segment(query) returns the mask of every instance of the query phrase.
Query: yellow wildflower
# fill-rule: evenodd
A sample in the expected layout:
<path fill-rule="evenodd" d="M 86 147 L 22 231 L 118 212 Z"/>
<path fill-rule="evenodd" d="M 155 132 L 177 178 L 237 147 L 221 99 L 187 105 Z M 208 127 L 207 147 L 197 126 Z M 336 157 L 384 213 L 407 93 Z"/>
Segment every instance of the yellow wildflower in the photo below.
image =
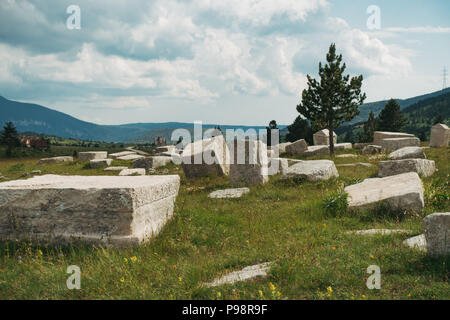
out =
<path fill-rule="evenodd" d="M 369 258 L 374 259 L 374 256 L 372 255 L 369 256 L 371 257 Z"/>
<path fill-rule="evenodd" d="M 43 252 L 40 250 L 38 250 L 38 254 L 41 255 L 43 255 Z"/>
<path fill-rule="evenodd" d="M 123 260 L 126 264 L 128 261 L 128 259 L 127 258 L 123 258 Z"/>
<path fill-rule="evenodd" d="M 269 284 L 269 286 L 270 290 L 275 291 L 276 289 L 276 288 L 272 283 L 271 281 Z"/>
<path fill-rule="evenodd" d="M 220 298 L 221 296 L 221 292 L 217 292 L 217 297 Z"/>
<path fill-rule="evenodd" d="M 120 280 L 121 283 L 122 281 L 122 284 L 125 280 L 123 276 Z"/>
<path fill-rule="evenodd" d="M 332 250 L 336 250 L 336 246 L 335 248 L 333 245 Z"/>
<path fill-rule="evenodd" d="M 277 294 L 278 298 L 279 297 L 281 296 L 281 292 L 278 291 Z"/>
<path fill-rule="evenodd" d="M 137 257 L 135 256 L 134 256 L 129 259 L 133 262 L 136 262 L 137 261 Z"/>
<path fill-rule="evenodd" d="M 259 296 L 262 297 L 263 297 L 263 291 L 262 290 L 258 290 Z"/>
<path fill-rule="evenodd" d="M 182 277 L 178 277 L 178 281 L 181 282 L 182 282 Z"/>
<path fill-rule="evenodd" d="M 333 291 L 332 287 L 330 285 L 328 288 L 327 286 L 327 291 L 328 293 L 332 293 Z"/>

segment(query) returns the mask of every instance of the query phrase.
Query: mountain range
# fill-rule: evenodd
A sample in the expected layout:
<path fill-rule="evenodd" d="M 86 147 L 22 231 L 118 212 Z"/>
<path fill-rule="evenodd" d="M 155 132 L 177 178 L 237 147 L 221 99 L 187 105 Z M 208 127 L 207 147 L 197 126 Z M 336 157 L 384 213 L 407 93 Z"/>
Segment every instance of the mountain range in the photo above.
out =
<path fill-rule="evenodd" d="M 136 123 L 117 125 L 101 125 L 80 120 L 67 114 L 36 104 L 13 101 L 0 96 L 0 125 L 2 126 L 8 121 L 12 121 L 19 132 L 33 132 L 65 138 L 73 138 L 83 140 L 101 141 L 110 142 L 153 142 L 154 136 L 161 136 L 165 137 L 167 141 L 170 141 L 172 131 L 177 128 L 186 128 L 193 133 L 193 124 L 181 122 L 147 123 Z M 360 115 L 354 118 L 351 122 L 344 124 L 344 127 L 354 124 L 366 121 L 371 110 L 377 116 L 387 103 L 387 100 L 380 101 L 363 104 L 360 108 Z M 420 101 L 424 101 L 450 92 L 450 88 L 406 99 L 397 99 L 402 109 L 418 104 Z M 257 131 L 261 129 L 265 129 L 265 126 L 221 125 L 221 130 L 232 129 L 241 129 L 245 131 L 251 128 Z M 421 104 L 415 107 L 414 112 L 426 116 L 431 113 L 429 104 L 426 106 L 428 111 L 421 114 Z M 203 129 L 213 128 L 218 125 L 213 124 L 203 124 Z M 281 135 L 286 131 L 286 125 L 279 125 Z"/>

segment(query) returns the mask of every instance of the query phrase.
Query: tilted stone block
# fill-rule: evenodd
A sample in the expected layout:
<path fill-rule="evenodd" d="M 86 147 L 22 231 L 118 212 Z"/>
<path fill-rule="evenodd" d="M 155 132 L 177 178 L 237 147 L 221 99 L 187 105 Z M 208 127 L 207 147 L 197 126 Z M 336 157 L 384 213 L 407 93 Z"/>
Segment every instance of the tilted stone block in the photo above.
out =
<path fill-rule="evenodd" d="M 335 165 L 333 161 L 329 160 L 310 160 L 308 161 L 303 161 L 295 164 L 287 168 L 287 169 L 283 174 L 283 178 L 286 179 L 296 177 L 304 178 L 309 181 L 318 181 L 327 180 L 334 177 L 338 177 L 339 175 Z"/>
<path fill-rule="evenodd" d="M 401 160 L 395 160 L 379 161 L 379 167 L 378 176 L 383 177 L 395 175 L 408 172 L 416 172 L 421 176 L 426 177 L 431 176 L 435 171 L 435 161 L 431 160 L 423 159 L 405 159 Z"/>
<path fill-rule="evenodd" d="M 389 154 L 389 159 L 392 160 L 413 159 L 426 159 L 426 156 L 423 150 L 423 148 L 419 147 L 403 147 Z"/>
<path fill-rule="evenodd" d="M 392 209 L 408 210 L 416 212 L 420 212 L 424 209 L 424 204 L 422 183 L 417 173 L 412 172 L 381 178 L 369 178 L 360 183 L 348 186 L 344 189 L 348 196 L 348 204 L 350 209 L 358 209 L 369 208 L 382 203 L 387 203 Z"/>

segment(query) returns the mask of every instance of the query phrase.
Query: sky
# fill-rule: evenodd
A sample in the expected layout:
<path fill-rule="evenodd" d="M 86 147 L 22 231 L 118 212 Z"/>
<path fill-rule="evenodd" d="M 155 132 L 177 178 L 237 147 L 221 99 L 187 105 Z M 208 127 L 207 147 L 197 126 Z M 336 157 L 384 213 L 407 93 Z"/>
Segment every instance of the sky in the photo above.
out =
<path fill-rule="evenodd" d="M 450 0 L 399 0 L 383 1 L 369 0 L 180 0 L 50 1 L 0 0 L 0 95 L 12 100 L 37 103 L 87 121 L 103 124 L 118 124 L 140 122 L 167 122 L 171 121 L 245 125 L 267 125 L 272 118 L 280 124 L 291 124 L 298 114 L 296 108 L 306 84 L 306 74 L 318 78 L 318 63 L 324 60 L 330 44 L 335 42 L 351 76 L 364 75 L 363 90 L 367 96 L 366 102 L 395 98 L 406 98 L 442 89 L 442 74 L 444 66 L 450 71 Z M 67 9 L 72 5 L 79 6 L 79 19 L 73 19 L 73 11 Z M 379 8 L 379 20 L 374 15 L 374 11 L 367 11 L 371 5 Z M 80 28 L 72 28 L 78 21 Z"/>

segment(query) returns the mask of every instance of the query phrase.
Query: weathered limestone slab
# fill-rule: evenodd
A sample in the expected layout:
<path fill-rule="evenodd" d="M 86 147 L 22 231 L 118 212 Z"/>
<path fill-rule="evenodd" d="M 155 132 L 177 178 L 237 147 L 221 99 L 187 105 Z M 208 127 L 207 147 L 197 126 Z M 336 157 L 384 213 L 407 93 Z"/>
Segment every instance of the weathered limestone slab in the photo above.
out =
<path fill-rule="evenodd" d="M 352 143 L 345 142 L 343 143 L 338 143 L 334 144 L 334 150 L 341 150 L 352 149 Z"/>
<path fill-rule="evenodd" d="M 109 157 L 113 159 L 116 159 L 120 157 L 131 155 L 136 155 L 136 152 L 130 151 L 123 151 L 121 152 L 120 152 L 109 154 Z"/>
<path fill-rule="evenodd" d="M 313 134 L 313 141 L 314 145 L 329 145 L 329 130 L 327 129 L 323 129 Z M 333 139 L 335 145 L 337 142 L 337 135 L 334 131 L 333 134 Z"/>
<path fill-rule="evenodd" d="M 140 168 L 136 168 L 134 169 L 122 169 L 124 170 L 120 171 L 119 176 L 131 176 L 142 175 L 142 176 L 146 175 L 146 169 Z"/>
<path fill-rule="evenodd" d="M 79 152 L 78 155 L 78 159 L 82 161 L 86 161 L 96 159 L 106 159 L 108 154 L 107 151 L 91 151 L 87 152 Z"/>
<path fill-rule="evenodd" d="M 105 171 L 121 171 L 125 169 L 129 169 L 125 166 L 110 166 L 112 167 L 108 167 L 103 170 Z"/>
<path fill-rule="evenodd" d="M 35 175 L 39 175 L 43 173 L 42 172 L 41 170 L 33 170 L 32 169 L 31 174 Z"/>
<path fill-rule="evenodd" d="M 450 130 L 447 125 L 439 123 L 438 123 L 431 128 L 430 139 L 430 147 L 446 147 L 449 145 L 450 137 Z"/>
<path fill-rule="evenodd" d="M 411 230 L 399 229 L 366 229 L 368 230 L 363 230 L 349 231 L 348 233 L 359 235 L 381 235 L 400 234 L 408 234 L 412 231 Z"/>
<path fill-rule="evenodd" d="M 424 234 L 425 234 L 427 250 L 428 255 L 435 256 L 441 256 L 450 255 L 450 211 L 445 213 L 434 213 L 425 217 L 423 220 Z"/>
<path fill-rule="evenodd" d="M 373 165 L 374 164 L 359 162 L 355 163 L 343 164 L 338 164 L 335 166 L 340 167 L 372 167 Z"/>
<path fill-rule="evenodd" d="M 270 158 L 269 161 L 268 174 L 271 175 L 281 174 L 288 168 L 289 164 L 289 163 L 288 159 L 282 158 Z"/>
<path fill-rule="evenodd" d="M 404 147 L 410 147 L 414 146 L 419 147 L 420 145 L 420 139 L 416 137 L 411 137 L 407 138 L 395 138 L 383 139 L 380 144 L 383 149 L 388 150 L 397 150 Z"/>
<path fill-rule="evenodd" d="M 130 155 L 128 155 L 115 158 L 118 160 L 131 160 L 142 159 L 146 157 L 144 155 L 132 154 Z"/>
<path fill-rule="evenodd" d="M 327 180 L 333 177 L 338 177 L 339 175 L 337 170 L 333 161 L 329 160 L 311 160 L 307 161 L 304 161 L 293 165 L 287 168 L 287 169 L 283 175 L 283 178 L 286 179 L 294 177 L 298 177 L 307 179 L 309 181 L 318 181 Z"/>
<path fill-rule="evenodd" d="M 212 192 L 207 196 L 210 198 L 240 198 L 242 195 L 250 192 L 249 188 L 243 187 L 245 188 L 233 188 L 221 190 L 219 190 Z"/>
<path fill-rule="evenodd" d="M 266 277 L 267 273 L 270 269 L 271 264 L 272 263 L 269 262 L 260 264 L 246 267 L 241 270 L 230 273 L 221 277 L 215 279 L 211 282 L 204 285 L 207 287 L 214 287 L 219 286 L 225 284 L 232 284 L 237 282 L 244 281 L 258 277 Z"/>
<path fill-rule="evenodd" d="M 183 170 L 187 178 L 204 177 L 212 175 L 225 176 L 229 174 L 230 168 L 230 152 L 226 142 L 223 136 L 221 135 L 207 139 L 196 141 L 187 145 L 184 149 L 181 156 Z"/>
<path fill-rule="evenodd" d="M 382 152 L 382 147 L 378 145 L 366 145 L 362 150 L 362 154 L 373 154 Z"/>
<path fill-rule="evenodd" d="M 435 171 L 435 161 L 431 160 L 423 159 L 404 159 L 402 160 L 395 160 L 379 161 L 379 167 L 378 176 L 381 177 L 391 176 L 403 173 L 410 172 L 417 172 L 420 176 L 427 177 L 432 175 Z"/>
<path fill-rule="evenodd" d="M 426 159 L 426 156 L 423 150 L 423 148 L 419 147 L 403 147 L 389 154 L 389 159 L 392 160 L 413 159 Z"/>
<path fill-rule="evenodd" d="M 355 154 L 339 154 L 341 155 L 336 155 L 336 158 L 355 158 L 358 156 Z"/>
<path fill-rule="evenodd" d="M 25 180 L 19 180 L 0 183 L 0 239 L 39 239 L 57 243 L 69 241 L 80 241 L 98 244 L 125 246 L 137 244 L 157 234 L 173 214 L 174 202 L 178 192 L 180 180 L 178 175 L 163 176 L 129 177 L 105 176 L 72 176 L 44 175 Z"/>
<path fill-rule="evenodd" d="M 348 186 L 344 190 L 348 195 L 348 202 L 349 208 L 356 209 L 369 208 L 379 203 L 385 203 L 394 209 L 409 210 L 419 212 L 423 210 L 424 206 L 422 183 L 417 173 L 413 172 L 409 172 L 397 175 L 381 178 L 369 178 L 360 183 Z"/>
<path fill-rule="evenodd" d="M 166 165 L 172 162 L 172 158 L 171 157 L 161 156 L 153 156 L 151 157 L 143 158 L 134 160 L 132 163 L 132 167 L 135 168 L 143 168 L 147 170 L 151 168 L 155 169 Z"/>
<path fill-rule="evenodd" d="M 267 182 L 269 173 L 268 168 L 268 160 L 267 156 L 266 145 L 259 140 L 241 140 L 235 139 L 230 147 L 230 151 L 232 158 L 230 166 L 230 184 L 234 186 L 238 186 L 253 185 Z M 274 170 L 277 163 L 273 162 L 274 166 L 272 170 Z"/>
<path fill-rule="evenodd" d="M 308 147 L 306 142 L 304 139 L 300 139 L 286 146 L 285 149 L 286 153 L 294 155 L 301 155 L 306 151 Z"/>
<path fill-rule="evenodd" d="M 427 250 L 427 241 L 424 234 L 420 234 L 422 235 L 415 236 L 407 239 L 403 241 L 403 243 L 404 245 L 414 249 L 418 249 L 418 250 L 426 252 Z"/>
<path fill-rule="evenodd" d="M 90 160 L 90 167 L 93 168 L 106 167 L 111 165 L 112 161 L 112 159 L 92 159 L 94 160 Z"/>
<path fill-rule="evenodd" d="M 389 132 L 379 131 L 375 131 L 373 137 L 374 141 L 373 142 L 374 145 L 381 145 L 382 140 L 390 138 L 409 138 L 414 137 L 414 135 L 406 133 L 398 132 Z"/>
<path fill-rule="evenodd" d="M 329 155 L 329 146 L 325 145 L 316 145 L 314 146 L 308 146 L 307 150 L 303 152 L 303 155 L 306 156 L 312 156 L 325 155 Z"/>
<path fill-rule="evenodd" d="M 40 165 L 45 164 L 52 163 L 69 162 L 73 162 L 73 157 L 71 156 L 60 156 L 56 157 L 46 158 L 40 159 L 40 160 L 38 164 Z"/>

